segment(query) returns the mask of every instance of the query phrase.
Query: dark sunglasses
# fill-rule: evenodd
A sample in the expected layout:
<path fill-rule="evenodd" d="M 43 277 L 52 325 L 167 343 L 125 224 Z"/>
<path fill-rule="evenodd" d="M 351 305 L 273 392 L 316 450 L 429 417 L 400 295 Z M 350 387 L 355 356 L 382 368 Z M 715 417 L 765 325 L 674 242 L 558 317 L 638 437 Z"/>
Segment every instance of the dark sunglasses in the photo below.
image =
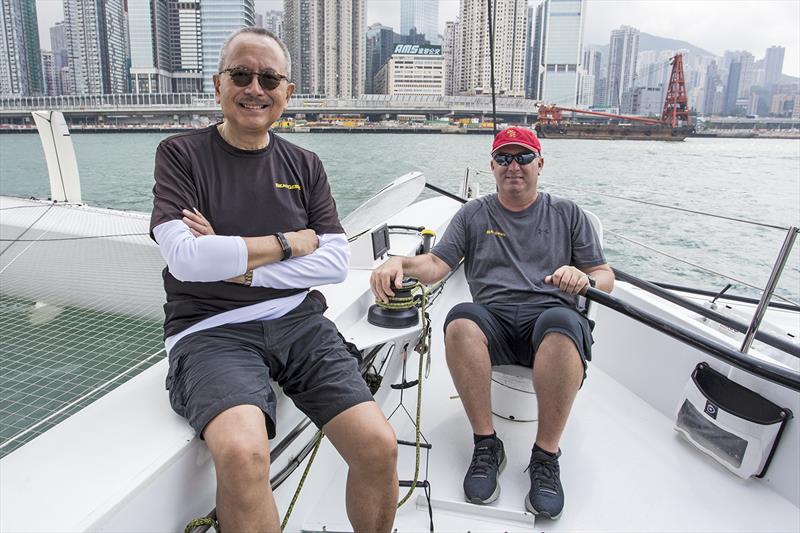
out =
<path fill-rule="evenodd" d="M 221 75 L 225 73 L 229 74 L 232 81 L 237 87 L 245 87 L 251 84 L 254 76 L 257 76 L 259 84 L 264 90 L 273 90 L 279 86 L 282 80 L 288 80 L 287 76 L 282 75 L 271 69 L 260 72 L 254 72 L 248 69 L 240 67 L 234 67 L 223 70 L 219 74 Z"/>
<path fill-rule="evenodd" d="M 501 166 L 506 166 L 510 165 L 512 161 L 516 161 L 520 166 L 532 163 L 532 162 L 540 155 L 534 152 L 527 152 L 514 155 L 504 153 L 500 153 L 493 156 L 494 161 Z"/>

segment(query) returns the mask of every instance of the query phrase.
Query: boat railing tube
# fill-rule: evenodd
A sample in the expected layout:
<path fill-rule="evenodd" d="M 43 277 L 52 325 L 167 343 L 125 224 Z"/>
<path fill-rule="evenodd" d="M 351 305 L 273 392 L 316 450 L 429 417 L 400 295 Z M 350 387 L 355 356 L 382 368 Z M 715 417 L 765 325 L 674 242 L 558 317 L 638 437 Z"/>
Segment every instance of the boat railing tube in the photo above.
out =
<path fill-rule="evenodd" d="M 602 305 L 629 317 L 654 329 L 668 335 L 731 365 L 752 374 L 800 393 L 800 374 L 785 367 L 770 363 L 742 353 L 713 339 L 700 335 L 690 329 L 667 321 L 653 314 L 629 304 L 598 289 L 588 288 L 585 295 L 587 299 Z"/>
<path fill-rule="evenodd" d="M 654 284 L 641 279 L 618 269 L 614 267 L 615 279 L 626 282 L 648 292 L 707 318 L 717 322 L 741 333 L 747 333 L 749 325 L 732 317 L 727 316 L 677 295 Z M 800 358 L 800 346 L 790 341 L 767 332 L 758 330 L 755 334 L 755 339 L 760 341 L 772 347 L 783 351 L 796 357 Z"/>

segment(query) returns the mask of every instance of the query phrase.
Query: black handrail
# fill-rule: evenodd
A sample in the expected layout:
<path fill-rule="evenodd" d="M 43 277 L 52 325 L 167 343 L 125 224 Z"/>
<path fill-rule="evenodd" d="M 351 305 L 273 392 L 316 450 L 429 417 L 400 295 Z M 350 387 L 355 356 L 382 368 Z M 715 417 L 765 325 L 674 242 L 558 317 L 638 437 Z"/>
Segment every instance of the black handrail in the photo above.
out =
<path fill-rule="evenodd" d="M 656 330 L 666 334 L 742 370 L 800 393 L 800 374 L 787 368 L 746 355 L 713 339 L 702 336 L 689 329 L 674 323 L 670 323 L 651 313 L 633 306 L 597 289 L 589 288 L 586 292 L 586 298 L 627 316 Z"/>
<path fill-rule="evenodd" d="M 618 269 L 614 268 L 615 277 L 619 280 L 630 284 L 691 311 L 724 325 L 741 333 L 746 333 L 748 329 L 748 324 L 705 307 L 659 287 L 654 284 L 641 279 Z M 785 352 L 800 359 L 800 345 L 764 331 L 757 331 L 755 338 L 768 345 Z"/>
<path fill-rule="evenodd" d="M 759 304 L 759 299 L 745 296 L 728 294 L 722 294 L 718 291 L 703 289 L 662 282 L 658 282 L 652 281 L 651 283 L 660 288 L 713 297 L 723 300 L 755 304 Z M 800 306 L 794 304 L 777 302 L 770 302 L 769 307 L 772 308 L 800 312 Z"/>

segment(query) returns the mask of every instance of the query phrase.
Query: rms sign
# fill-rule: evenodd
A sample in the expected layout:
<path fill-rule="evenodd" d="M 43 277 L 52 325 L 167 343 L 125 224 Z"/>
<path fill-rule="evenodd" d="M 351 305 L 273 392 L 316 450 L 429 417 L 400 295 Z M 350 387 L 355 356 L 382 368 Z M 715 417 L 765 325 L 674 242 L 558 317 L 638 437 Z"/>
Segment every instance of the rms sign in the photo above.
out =
<path fill-rule="evenodd" d="M 441 54 L 441 46 L 428 45 L 396 44 L 393 54 L 427 55 L 440 56 Z"/>

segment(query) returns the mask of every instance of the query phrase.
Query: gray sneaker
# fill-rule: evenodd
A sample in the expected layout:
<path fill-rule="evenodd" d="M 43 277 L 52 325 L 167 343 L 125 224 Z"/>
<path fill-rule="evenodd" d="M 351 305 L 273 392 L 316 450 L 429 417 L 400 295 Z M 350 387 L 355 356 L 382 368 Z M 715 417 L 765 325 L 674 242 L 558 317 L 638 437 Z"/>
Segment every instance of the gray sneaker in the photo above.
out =
<path fill-rule="evenodd" d="M 475 504 L 488 504 L 496 500 L 500 492 L 500 487 L 498 481 L 499 474 L 505 466 L 506 458 L 502 441 L 498 438 L 494 439 L 490 438 L 481 440 L 475 444 L 472 461 L 465 477 L 463 485 L 466 501 Z"/>
<path fill-rule="evenodd" d="M 555 456 L 551 456 L 541 451 L 533 451 L 529 465 L 527 469 L 531 482 L 531 488 L 525 499 L 526 509 L 535 515 L 551 519 L 556 519 L 560 517 L 564 506 L 564 493 L 560 478 L 560 472 L 558 459 L 561 455 L 560 449 Z"/>

